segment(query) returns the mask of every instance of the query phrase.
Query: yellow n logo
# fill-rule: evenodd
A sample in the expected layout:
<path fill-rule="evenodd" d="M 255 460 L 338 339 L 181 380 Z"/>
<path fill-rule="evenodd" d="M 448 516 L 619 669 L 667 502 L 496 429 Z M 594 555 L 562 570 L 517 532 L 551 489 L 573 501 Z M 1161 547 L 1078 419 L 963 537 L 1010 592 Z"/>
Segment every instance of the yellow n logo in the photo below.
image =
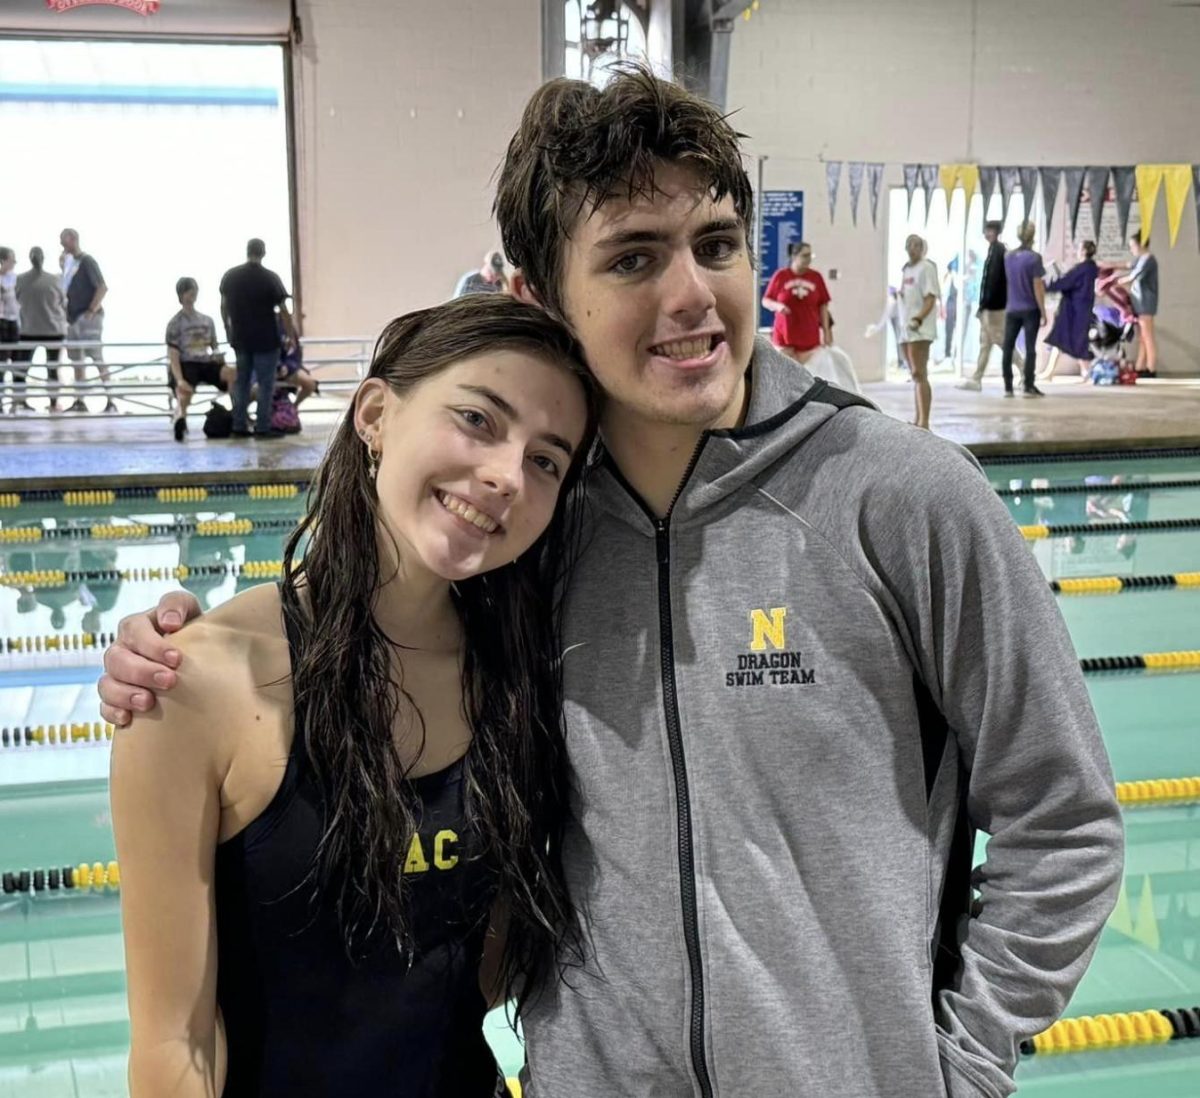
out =
<path fill-rule="evenodd" d="M 778 651 L 786 648 L 785 629 L 786 608 L 772 608 L 769 612 L 759 609 L 751 610 L 752 638 L 750 646 L 751 651 L 765 651 L 768 642 Z"/>

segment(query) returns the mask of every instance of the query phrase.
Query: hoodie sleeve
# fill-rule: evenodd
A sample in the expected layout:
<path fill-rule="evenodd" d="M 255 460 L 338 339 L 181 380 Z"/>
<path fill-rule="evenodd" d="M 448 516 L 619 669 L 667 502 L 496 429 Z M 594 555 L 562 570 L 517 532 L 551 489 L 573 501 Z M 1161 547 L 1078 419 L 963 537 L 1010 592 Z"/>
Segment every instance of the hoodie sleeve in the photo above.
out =
<path fill-rule="evenodd" d="M 980 902 L 967 925 L 959 979 L 938 996 L 941 1036 L 963 1055 L 947 1057 L 951 1073 L 961 1073 L 960 1057 L 990 1089 L 967 1088 L 962 1094 L 1010 1094 L 1020 1041 L 1044 1030 L 1061 1014 L 1085 970 L 1116 899 L 1123 868 L 1123 829 L 1109 762 L 1071 639 L 1045 578 L 1008 512 L 967 453 L 934 437 L 915 440 L 906 430 L 889 468 L 908 471 L 903 483 L 880 484 L 865 505 L 868 527 L 875 527 L 868 548 L 903 621 L 918 669 L 958 740 L 967 776 L 967 810 L 973 825 L 990 836 L 985 862 L 974 875 Z"/>

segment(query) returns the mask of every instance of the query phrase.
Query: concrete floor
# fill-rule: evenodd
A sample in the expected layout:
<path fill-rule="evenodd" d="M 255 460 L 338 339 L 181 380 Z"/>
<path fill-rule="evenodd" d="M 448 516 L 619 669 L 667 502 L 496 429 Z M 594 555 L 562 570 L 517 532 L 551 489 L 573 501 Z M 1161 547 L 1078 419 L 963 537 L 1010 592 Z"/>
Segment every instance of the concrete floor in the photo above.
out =
<path fill-rule="evenodd" d="M 931 421 L 933 431 L 967 447 L 980 457 L 1008 454 L 1188 447 L 1200 446 L 1200 379 L 1143 381 L 1132 387 L 1097 387 L 1073 377 L 1038 383 L 1046 394 L 1043 399 L 1005 398 L 999 378 L 986 380 L 982 393 L 956 390 L 954 380 L 939 378 L 935 379 Z M 905 381 L 865 385 L 864 394 L 887 413 L 910 422 L 914 417 L 912 384 Z"/>
<path fill-rule="evenodd" d="M 175 443 L 166 418 L 123 415 L 81 418 L 36 416 L 0 417 L 0 490 L 65 487 L 98 477 L 110 486 L 175 484 L 192 479 L 205 482 L 282 482 L 305 478 L 320 458 L 328 436 L 340 418 L 339 412 L 306 410 L 303 433 L 275 441 L 205 440 L 196 416 L 186 443 Z M 1046 383 L 1044 400 L 1004 399 L 998 378 L 979 393 L 958 391 L 949 378 L 934 380 L 933 429 L 983 457 L 1007 454 L 1200 446 L 1200 379 L 1148 381 L 1129 388 L 1098 388 L 1071 378 Z M 909 421 L 913 416 L 911 385 L 905 381 L 866 385 L 865 394 L 888 414 Z"/>
<path fill-rule="evenodd" d="M 244 439 L 207 440 L 201 430 L 201 417 L 193 417 L 185 443 L 175 443 L 169 419 L 164 417 L 124 415 L 82 417 L 4 416 L 0 421 L 0 491 L 73 486 L 96 477 L 109 486 L 177 484 L 190 478 L 207 483 L 250 481 L 258 483 L 287 482 L 306 477 L 322 456 L 328 436 L 341 418 L 337 412 L 306 412 L 302 433 L 280 439 L 259 441 Z"/>

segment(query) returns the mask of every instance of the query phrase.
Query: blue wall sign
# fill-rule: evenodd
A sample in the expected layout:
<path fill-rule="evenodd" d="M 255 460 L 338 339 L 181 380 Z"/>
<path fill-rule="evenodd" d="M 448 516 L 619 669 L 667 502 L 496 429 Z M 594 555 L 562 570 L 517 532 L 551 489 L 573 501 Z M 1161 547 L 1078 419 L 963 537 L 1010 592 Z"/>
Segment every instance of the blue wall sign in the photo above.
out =
<path fill-rule="evenodd" d="M 762 212 L 762 236 L 759 242 L 759 289 L 758 296 L 760 301 L 774 272 L 787 265 L 789 259 L 788 250 L 790 245 L 803 240 L 804 193 L 800 191 L 788 191 L 766 190 L 760 196 Z M 775 315 L 760 306 L 760 326 L 771 328 Z"/>

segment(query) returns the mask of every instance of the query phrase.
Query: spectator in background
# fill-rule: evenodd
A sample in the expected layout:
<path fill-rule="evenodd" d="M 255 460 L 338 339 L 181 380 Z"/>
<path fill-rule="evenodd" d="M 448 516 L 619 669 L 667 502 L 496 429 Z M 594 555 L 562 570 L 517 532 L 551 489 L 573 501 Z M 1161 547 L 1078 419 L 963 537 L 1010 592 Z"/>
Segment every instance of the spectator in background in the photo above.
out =
<path fill-rule="evenodd" d="M 303 365 L 303 349 L 299 344 L 292 341 L 285 332 L 281 332 L 281 358 L 276 376 L 277 386 L 293 391 L 295 395 L 294 403 L 297 407 L 305 400 L 319 391 L 319 384 L 310 371 Z"/>
<path fill-rule="evenodd" d="M 919 235 L 913 234 L 906 239 L 906 250 L 909 258 L 902 271 L 900 294 L 900 308 L 902 324 L 902 349 L 907 358 L 914 385 L 915 413 L 914 426 L 929 429 L 932 393 L 928 378 L 928 363 L 931 346 L 937 335 L 937 306 L 940 287 L 936 265 L 926 257 L 926 243 Z"/>
<path fill-rule="evenodd" d="M 1096 245 L 1091 241 L 1083 241 L 1078 248 L 1079 262 L 1059 278 L 1046 286 L 1046 291 L 1061 293 L 1061 298 L 1052 327 L 1044 342 L 1051 348 L 1044 376 L 1052 377 L 1061 351 L 1082 362 L 1089 362 L 1093 357 L 1089 341 L 1089 331 L 1092 325 L 1098 267 L 1094 260 Z"/>
<path fill-rule="evenodd" d="M 1013 360 L 1018 337 L 1023 330 L 1025 348 L 1023 392 L 1026 397 L 1040 397 L 1045 395 L 1035 386 L 1036 340 L 1039 327 L 1046 324 L 1045 305 L 1044 268 L 1041 255 L 1032 248 L 1036 230 L 1032 222 L 1023 221 L 1018 228 L 1019 249 L 1005 256 L 1005 268 L 1008 291 L 1008 305 L 1005 320 L 1002 366 L 1006 397 L 1013 397 Z"/>
<path fill-rule="evenodd" d="M 791 247 L 789 265 L 773 273 L 761 301 L 762 306 L 774 314 L 772 340 L 785 354 L 799 362 L 805 362 L 821 344 L 832 347 L 832 324 L 829 306 L 831 298 L 823 277 L 811 267 L 813 256 L 811 244 L 800 241 Z"/>
<path fill-rule="evenodd" d="M 1001 221 L 987 221 L 984 227 L 984 235 L 989 245 L 980 282 L 978 317 L 980 324 L 980 346 L 977 367 L 973 377 L 965 379 L 956 387 L 963 390 L 980 391 L 993 345 L 1003 347 L 1008 292 L 1005 263 L 1006 249 L 999 239 L 1002 226 Z M 1019 352 L 1014 351 L 1014 357 L 1018 367 L 1023 367 L 1024 359 Z"/>
<path fill-rule="evenodd" d="M 165 336 L 169 362 L 168 384 L 177 399 L 177 410 L 173 428 L 175 440 L 182 442 L 187 431 L 187 411 L 198 384 L 209 384 L 226 393 L 232 389 L 236 379 L 236 370 L 227 364 L 220 350 L 214 320 L 194 307 L 199 293 L 196 279 L 184 276 L 176 282 L 176 292 L 181 308 L 168 323 Z"/>
<path fill-rule="evenodd" d="M 485 256 L 481 269 L 466 272 L 458 281 L 453 295 L 454 299 L 471 293 L 484 293 L 507 292 L 508 282 L 505 272 L 505 260 L 502 252 L 491 250 Z"/>
<path fill-rule="evenodd" d="M 63 251 L 63 287 L 67 298 L 68 342 L 77 342 L 85 345 L 68 349 L 68 357 L 75 364 L 75 378 L 77 385 L 82 385 L 86 377 L 85 359 L 90 358 L 97 367 L 106 397 L 105 413 L 118 411 L 108 386 L 109 370 L 103 359 L 103 302 L 108 290 L 99 266 L 95 258 L 81 250 L 78 231 L 66 227 L 59 236 Z M 71 406 L 70 411 L 87 411 L 84 401 L 78 396 Z"/>
<path fill-rule="evenodd" d="M 1125 265 L 1106 264 L 1098 267 L 1095 291 L 1102 308 L 1106 305 L 1115 310 L 1113 321 L 1121 325 L 1135 325 L 1136 321 L 1132 301 L 1126 287 L 1123 284 Z"/>
<path fill-rule="evenodd" d="M 0 366 L 13 363 L 12 370 L 0 369 L 0 381 L 6 380 L 10 372 L 13 384 L 13 394 L 9 409 L 13 414 L 20 408 L 28 411 L 24 387 L 25 371 L 15 364 L 19 361 L 19 349 L 15 346 L 19 338 L 19 310 L 16 296 L 15 253 L 10 247 L 0 246 Z"/>
<path fill-rule="evenodd" d="M 1129 288 L 1138 327 L 1138 345 L 1135 368 L 1140 377 L 1155 377 L 1157 372 L 1157 345 L 1155 328 L 1159 291 L 1157 258 L 1151 254 L 1149 236 L 1143 241 L 1138 232 L 1129 240 L 1129 247 L 1135 259 L 1129 274 L 1120 281 Z"/>
<path fill-rule="evenodd" d="M 257 385 L 256 423 L 253 435 L 261 439 L 282 437 L 271 425 L 272 404 L 276 373 L 280 360 L 278 324 L 282 323 L 289 339 L 298 344 L 298 336 L 286 305 L 289 295 L 278 275 L 264 266 L 265 245 L 261 239 L 253 238 L 247 243 L 247 262 L 224 273 L 220 286 L 221 310 L 228 341 L 235 352 L 237 367 L 233 404 L 233 434 L 242 438 L 250 435 L 248 411 L 252 386 Z"/>
<path fill-rule="evenodd" d="M 303 347 L 290 339 L 280 323 L 277 328 L 281 351 L 279 365 L 276 372 L 276 383 L 272 401 L 272 428 L 284 434 L 297 433 L 301 428 L 298 412 L 299 405 L 310 396 L 319 392 L 319 383 L 303 364 Z M 252 399 L 257 401 L 257 388 L 252 391 Z"/>
<path fill-rule="evenodd" d="M 944 330 L 944 340 L 942 360 L 951 358 L 953 354 L 954 339 L 957 323 L 959 286 L 961 281 L 959 275 L 960 257 L 956 255 L 951 258 L 942 277 L 941 307 L 940 312 Z"/>
<path fill-rule="evenodd" d="M 46 348 L 47 385 L 54 380 L 68 326 L 66 296 L 63 290 L 61 278 L 44 269 L 44 253 L 42 248 L 35 246 L 29 252 L 30 269 L 17 277 L 15 289 L 19 310 L 22 348 L 13 359 L 22 363 L 22 378 L 26 373 L 38 345 Z M 48 409 L 52 414 L 58 410 L 57 398 L 52 388 Z M 30 410 L 26 402 L 23 409 Z"/>
<path fill-rule="evenodd" d="M 877 334 L 890 328 L 895 344 L 897 356 L 897 366 L 904 371 L 909 367 L 903 351 L 898 295 L 896 286 L 889 286 L 883 310 L 878 320 L 874 323 L 868 326 L 864 334 L 866 338 L 872 338 Z"/>

